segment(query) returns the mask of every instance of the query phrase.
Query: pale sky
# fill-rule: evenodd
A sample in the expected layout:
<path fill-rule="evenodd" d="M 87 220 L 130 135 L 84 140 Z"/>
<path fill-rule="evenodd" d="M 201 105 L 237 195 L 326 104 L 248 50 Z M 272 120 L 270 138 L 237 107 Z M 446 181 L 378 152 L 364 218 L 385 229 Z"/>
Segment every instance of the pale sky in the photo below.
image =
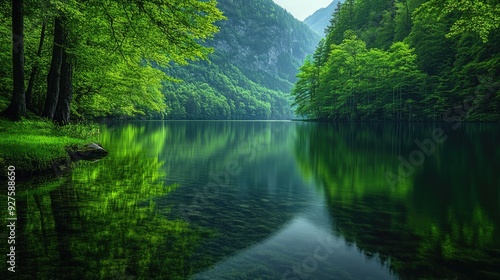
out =
<path fill-rule="evenodd" d="M 334 0 L 272 0 L 277 4 L 284 8 L 295 17 L 300 20 L 304 20 L 308 16 L 315 12 L 317 10 L 324 7 L 328 6 Z"/>

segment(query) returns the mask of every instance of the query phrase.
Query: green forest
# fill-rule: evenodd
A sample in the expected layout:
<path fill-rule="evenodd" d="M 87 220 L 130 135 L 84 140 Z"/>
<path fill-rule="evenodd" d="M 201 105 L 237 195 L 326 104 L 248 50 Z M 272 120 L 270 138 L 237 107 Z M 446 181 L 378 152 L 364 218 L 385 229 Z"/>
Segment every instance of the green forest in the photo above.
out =
<path fill-rule="evenodd" d="M 15 119 L 31 114 L 63 124 L 106 118 L 111 119 L 290 119 L 293 115 L 290 92 L 297 72 L 305 57 L 313 51 L 320 38 L 303 23 L 269 0 L 251 1 L 133 1 L 129 3 L 122 1 L 69 1 L 57 0 L 29 1 L 9 1 L 0 5 L 0 110 L 9 107 L 3 114 Z"/>
<path fill-rule="evenodd" d="M 293 115 L 290 92 L 296 79 L 295 75 L 307 54 L 312 53 L 320 38 L 304 24 L 270 0 L 246 1 L 219 0 L 205 1 L 152 1 L 93 0 L 84 2 L 75 0 L 14 0 L 0 2 L 0 137 L 0 166 L 16 165 L 21 174 L 38 174 L 70 161 L 68 151 L 96 139 L 99 132 L 95 122 L 110 120 L 165 119 L 244 120 L 261 119 L 290 119 Z"/>
<path fill-rule="evenodd" d="M 217 6 L 216 1 L 88 1 L 83 2 L 74 0 L 66 1 L 53 0 L 39 1 L 14 0 L 10 2 L 2 2 L 0 10 L 0 93 L 3 107 L 8 107 L 2 114 L 14 120 L 31 113 L 62 124 L 68 124 L 71 116 L 76 120 L 109 116 L 141 116 L 154 112 L 164 112 L 166 108 L 161 82 L 173 79 L 159 69 L 172 63 L 185 64 L 189 61 L 204 59 L 214 50 L 202 44 L 220 29 L 214 23 L 225 18 Z"/>
<path fill-rule="evenodd" d="M 168 113 L 156 118 L 175 119 L 229 119 L 288 119 L 293 113 L 290 104 L 289 96 L 283 91 L 273 90 L 254 82 L 241 72 L 239 68 L 225 61 L 224 56 L 213 54 L 210 61 L 201 61 L 191 65 L 174 67 L 166 70 L 176 77 L 181 77 L 182 81 L 175 83 L 165 83 L 164 88 Z"/>
<path fill-rule="evenodd" d="M 164 69 L 166 73 L 181 80 L 177 83 L 165 82 L 164 89 L 168 111 L 163 117 L 169 119 L 290 119 L 293 115 L 290 94 L 297 72 L 305 57 L 313 51 L 320 38 L 305 25 L 270 0 L 242 1 L 218 0 L 218 8 L 223 12 L 227 19 L 216 23 L 221 30 L 206 44 L 214 48 L 214 53 L 210 55 L 208 61 L 197 61 L 185 66 L 176 65 Z"/>
<path fill-rule="evenodd" d="M 5 116 L 15 119 L 32 114 L 63 124 L 70 122 L 102 118 L 191 119 L 288 119 L 298 116 L 310 119 L 360 121 L 373 120 L 422 121 L 496 121 L 500 119 L 500 106 L 499 5 L 495 1 L 351 0 L 338 5 L 322 40 L 304 24 L 294 19 L 289 13 L 267 0 L 244 2 L 226 0 L 212 1 L 137 1 L 126 4 L 122 1 L 88 1 L 83 4 L 77 1 L 48 0 L 36 1 L 17 0 L 0 4 L 0 108 Z"/>
<path fill-rule="evenodd" d="M 309 56 L 301 68 L 292 93 L 297 114 L 310 119 L 359 121 L 378 120 L 419 121 L 500 121 L 500 6 L 497 0 L 466 1 L 442 0 L 348 0 L 338 6 L 333 15 L 325 37 L 318 45 L 313 55 Z"/>

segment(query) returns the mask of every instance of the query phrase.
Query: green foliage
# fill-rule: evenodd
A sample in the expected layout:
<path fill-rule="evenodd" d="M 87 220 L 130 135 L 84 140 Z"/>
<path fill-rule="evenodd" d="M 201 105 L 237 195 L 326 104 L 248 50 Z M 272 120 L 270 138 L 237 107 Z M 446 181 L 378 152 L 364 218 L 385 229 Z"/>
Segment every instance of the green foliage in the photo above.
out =
<path fill-rule="evenodd" d="M 118 55 L 110 57 L 104 57 L 100 60 L 96 58 L 89 58 L 89 64 L 93 65 L 101 61 L 105 66 L 95 67 L 93 71 L 81 71 L 81 78 L 76 85 L 78 90 L 75 96 L 74 115 L 81 118 L 88 118 L 108 116 L 121 117 L 126 117 L 143 116 L 151 112 L 160 112 L 165 111 L 166 107 L 164 97 L 161 92 L 162 86 L 162 81 L 167 79 L 166 75 L 162 72 L 150 66 L 143 66 L 139 64 L 129 64 L 121 61 Z"/>
<path fill-rule="evenodd" d="M 211 63 L 205 62 L 195 63 L 186 67 L 178 67 L 168 70 L 170 75 L 182 78 L 182 82 L 165 84 L 164 92 L 167 100 L 167 105 L 170 110 L 166 118 L 173 119 L 285 119 L 291 117 L 290 101 L 284 92 L 267 88 L 250 80 L 238 67 L 224 61 L 224 58 L 215 54 L 211 58 Z"/>
<path fill-rule="evenodd" d="M 35 64 L 39 65 L 40 73 L 36 76 L 33 99 L 36 114 L 43 108 L 47 86 L 46 78 L 50 62 L 54 28 L 53 23 L 55 17 L 64 17 L 64 28 L 68 34 L 68 41 L 64 48 L 70 55 L 74 71 L 73 78 L 73 101 L 71 105 L 71 114 L 79 120 L 98 117 L 131 117 L 165 113 L 167 109 L 162 90 L 162 82 L 171 79 L 157 69 L 158 64 L 164 67 L 172 63 L 186 64 L 190 61 L 207 58 L 214 49 L 204 43 L 220 30 L 214 23 L 224 18 L 215 1 L 182 0 L 168 1 L 132 1 L 126 5 L 121 1 L 88 1 L 83 5 L 77 1 L 44 0 L 37 2 L 29 1 L 25 2 L 25 17 L 26 80 L 30 75 L 30 71 Z M 11 68 L 11 56 L 10 5 L 2 3 L 0 9 L 0 51 L 0 95 L 7 98 L 12 89 Z M 37 56 L 42 22 L 48 23 L 41 55 Z"/>
<path fill-rule="evenodd" d="M 164 129 L 154 131 L 145 137 L 131 125 L 112 136 L 106 129 L 101 136 L 102 145 L 109 147 L 114 146 L 113 155 L 98 162 L 87 162 L 67 175 L 55 181 L 42 182 L 32 181 L 25 182 L 17 181 L 16 205 L 19 205 L 19 219 L 22 226 L 17 228 L 18 238 L 28 241 L 16 246 L 16 253 L 29 255 L 16 273 L 22 278 L 34 278 L 52 279 L 57 275 L 63 274 L 66 279 L 123 279 L 132 277 L 139 279 L 186 279 L 187 275 L 192 274 L 189 257 L 198 246 L 201 236 L 209 235 L 208 230 L 201 230 L 188 225 L 185 221 L 165 219 L 164 213 L 160 213 L 155 202 L 158 198 L 163 198 L 176 189 L 177 185 L 166 185 L 165 162 L 156 156 L 143 157 L 146 146 L 164 148 L 166 141 L 157 141 L 171 135 L 169 131 Z M 32 189 L 25 186 L 35 184 L 40 188 Z M 51 124 L 40 123 L 40 129 Z M 120 141 L 115 141 L 116 137 L 120 137 Z M 116 166 L 123 166 L 117 170 Z"/>
<path fill-rule="evenodd" d="M 314 65 L 309 56 L 305 62 L 303 66 L 299 69 L 300 71 L 297 76 L 298 80 L 293 88 L 292 93 L 295 99 L 293 106 L 297 106 L 295 111 L 299 115 L 308 115 L 312 117 L 318 117 L 317 115 L 318 113 L 316 109 L 318 105 L 314 93 L 317 80 L 316 70 Z"/>
<path fill-rule="evenodd" d="M 168 109 L 167 113 L 154 118 L 163 117 L 170 119 L 286 119 L 291 117 L 290 101 L 286 94 L 290 91 L 296 72 L 307 53 L 312 52 L 319 37 L 309 30 L 306 25 L 298 21 L 270 0 L 248 1 L 238 1 L 220 0 L 218 5 L 228 20 L 219 22 L 220 32 L 216 34 L 213 41 L 206 43 L 216 49 L 209 58 L 210 63 L 203 61 L 196 62 L 184 67 L 170 67 L 165 70 L 168 75 L 183 80 L 179 83 L 165 83 L 164 91 Z"/>
<path fill-rule="evenodd" d="M 377 254 L 400 279 L 418 278 L 432 279 L 443 278 L 454 278 L 457 274 L 466 279 L 486 278 L 487 273 L 495 275 L 497 269 L 493 263 L 498 263 L 498 236 L 499 206 L 496 199 L 500 192 L 500 182 L 495 175 L 499 157 L 493 153 L 499 140 L 497 124 L 465 125 L 458 131 L 445 131 L 449 138 L 446 143 L 436 145 L 434 153 L 426 158 L 422 164 L 412 166 L 412 171 L 397 158 L 401 155 L 405 157 L 415 151 L 415 137 L 428 137 L 436 127 L 421 124 L 309 123 L 299 127 L 295 139 L 295 154 L 299 168 L 303 176 L 314 181 L 319 189 L 326 194 L 326 202 L 329 207 L 337 232 L 367 255 Z M 391 187 L 384 175 L 393 173 L 398 178 Z M 466 156 L 460 151 L 474 151 Z"/>
<path fill-rule="evenodd" d="M 328 60 L 319 70 L 319 76 L 315 75 L 316 67 L 309 59 L 301 69 L 296 86 L 292 92 L 295 96 L 295 103 L 298 107 L 296 112 L 301 115 L 312 118 L 336 120 L 377 120 L 389 118 L 400 119 L 412 119 L 416 117 L 413 111 L 413 102 L 421 99 L 418 90 L 422 81 L 423 75 L 416 67 L 416 57 L 407 44 L 400 42 L 394 43 L 388 51 L 379 50 L 375 48 L 367 49 L 366 44 L 351 31 L 347 31 L 343 42 L 339 45 L 331 45 Z"/>
<path fill-rule="evenodd" d="M 487 42 L 489 35 L 500 27 L 500 6 L 497 0 L 464 0 L 460 1 L 454 0 L 429 0 L 421 8 L 423 12 L 427 12 L 434 15 L 437 15 L 440 20 L 451 16 L 455 18 L 454 22 L 451 26 L 447 35 L 447 37 L 458 36 L 464 33 L 471 32 L 478 34 L 483 42 Z"/>
<path fill-rule="evenodd" d="M 63 47 L 71 56 L 74 71 L 73 78 L 73 101 L 71 105 L 71 117 L 80 121 L 102 117 L 123 118 L 250 119 L 289 118 L 292 114 L 286 94 L 291 88 L 296 72 L 306 54 L 311 53 L 319 38 L 304 25 L 270 0 L 248 1 L 200 1 L 196 0 L 182 1 L 133 1 L 125 6 L 122 1 L 114 0 L 105 2 L 93 0 L 82 5 L 76 1 L 45 0 L 37 2 L 25 2 L 26 72 L 27 80 L 34 65 L 38 65 L 39 71 L 35 77 L 33 100 L 34 113 L 39 114 L 44 105 L 47 86 L 46 80 L 51 61 L 55 17 L 65 17 L 64 27 L 68 32 L 68 43 Z M 8 100 L 12 85 L 11 70 L 9 4 L 3 4 L 0 9 L 1 15 L 0 34 L 4 34 L 0 40 L 0 69 L 0 90 L 1 100 Z M 37 53 L 43 21 L 47 23 L 44 42 L 40 57 Z M 213 63 L 209 64 L 199 60 L 207 59 L 215 48 L 216 53 L 210 57 Z M 185 66 L 189 63 L 194 65 L 183 68 L 178 65 Z M 181 78 L 183 83 L 172 83 Z"/>
<path fill-rule="evenodd" d="M 65 148 L 74 145 L 82 145 L 92 137 L 95 137 L 98 132 L 97 127 L 93 125 L 86 126 L 82 125 L 72 125 L 67 127 L 61 128 L 47 121 L 35 120 L 26 120 L 19 122 L 12 122 L 0 119 L 0 135 L 2 140 L 0 143 L 0 166 L 5 169 L 7 166 L 12 165 L 21 173 L 38 173 L 50 170 L 53 163 L 70 160 Z"/>
<path fill-rule="evenodd" d="M 317 47 L 314 61 L 306 61 L 298 76 L 298 80 L 292 93 L 295 97 L 296 113 L 311 118 L 338 120 L 449 120 L 452 112 L 461 120 L 473 120 L 494 121 L 500 119 L 499 79 L 500 73 L 500 58 L 497 8 L 492 1 L 464 2 L 462 7 L 459 1 L 445 1 L 438 5 L 436 1 L 415 0 L 379 1 L 355 1 L 347 1 L 336 10 L 328 30 L 325 41 Z M 479 15 L 487 6 L 492 10 Z M 475 12 L 466 16 L 465 8 Z"/>

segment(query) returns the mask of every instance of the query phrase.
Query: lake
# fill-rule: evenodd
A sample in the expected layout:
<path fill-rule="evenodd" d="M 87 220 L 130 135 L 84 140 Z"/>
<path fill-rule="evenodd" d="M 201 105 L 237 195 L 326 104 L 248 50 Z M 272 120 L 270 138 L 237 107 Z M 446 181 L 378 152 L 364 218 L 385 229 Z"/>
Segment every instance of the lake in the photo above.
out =
<path fill-rule="evenodd" d="M 500 131 L 497 124 L 341 123 L 336 124 L 283 121 L 137 121 L 103 125 L 99 141 L 111 154 L 97 162 L 83 162 L 56 178 L 40 178 L 18 182 L 18 188 L 27 189 L 17 194 L 18 221 L 16 231 L 16 279 L 439 279 L 500 279 Z M 7 252 L 6 242 L 1 243 L 2 252 Z"/>

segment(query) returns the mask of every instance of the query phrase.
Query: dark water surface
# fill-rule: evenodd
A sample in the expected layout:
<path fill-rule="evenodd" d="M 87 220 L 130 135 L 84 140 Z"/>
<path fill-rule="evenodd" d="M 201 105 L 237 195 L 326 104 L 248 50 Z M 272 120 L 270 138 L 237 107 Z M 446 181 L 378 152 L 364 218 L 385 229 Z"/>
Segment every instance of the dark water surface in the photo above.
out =
<path fill-rule="evenodd" d="M 16 279 L 500 279 L 500 131 L 497 124 L 469 124 L 458 127 L 436 124 L 333 124 L 297 122 L 179 121 L 173 122 L 153 121 L 111 124 L 103 127 L 100 141 L 111 154 L 101 161 L 81 163 L 70 172 L 56 179 L 41 179 L 18 183 L 17 203 L 18 217 L 16 232 L 16 274 L 2 271 L 2 276 Z M 3 238 L 0 246 L 4 255 L 8 253 L 6 232 L 2 230 Z"/>

